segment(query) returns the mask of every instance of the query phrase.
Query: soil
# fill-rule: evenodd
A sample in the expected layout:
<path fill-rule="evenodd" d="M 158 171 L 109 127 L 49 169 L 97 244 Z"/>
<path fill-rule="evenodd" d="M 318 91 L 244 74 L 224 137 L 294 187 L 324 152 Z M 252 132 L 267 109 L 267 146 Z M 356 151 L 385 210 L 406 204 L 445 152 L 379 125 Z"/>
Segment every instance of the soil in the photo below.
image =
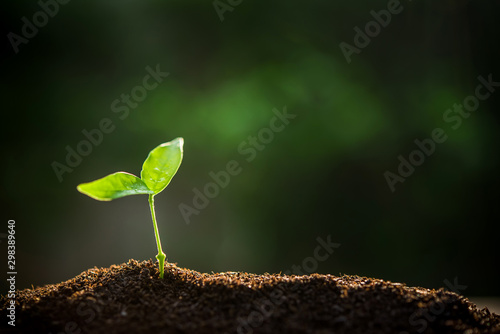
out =
<path fill-rule="evenodd" d="M 114 265 L 109 268 L 91 269 L 65 282 L 19 291 L 16 297 L 16 327 L 9 326 L 6 321 L 8 301 L 4 295 L 0 298 L 1 333 L 189 333 L 414 333 L 500 333 L 500 316 L 489 312 L 486 308 L 480 310 L 463 296 L 444 290 L 431 290 L 367 277 L 322 275 L 293 276 L 268 274 L 260 275 L 233 272 L 206 274 L 178 267 L 174 264 L 167 263 L 165 267 L 165 279 L 159 279 L 157 263 L 150 260 L 142 262 L 132 260 L 121 265 Z"/>

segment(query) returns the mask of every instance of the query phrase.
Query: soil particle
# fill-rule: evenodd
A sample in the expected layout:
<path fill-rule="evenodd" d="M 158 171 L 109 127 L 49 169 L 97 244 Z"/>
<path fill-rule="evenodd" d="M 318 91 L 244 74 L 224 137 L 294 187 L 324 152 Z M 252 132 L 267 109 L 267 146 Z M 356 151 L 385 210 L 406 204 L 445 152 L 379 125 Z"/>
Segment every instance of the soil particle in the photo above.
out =
<path fill-rule="evenodd" d="M 6 324 L 8 300 L 5 295 L 0 298 L 1 333 L 156 333 L 313 333 L 317 334 L 336 333 L 468 333 L 500 333 L 500 316 L 489 312 L 487 308 L 480 310 L 463 296 L 443 290 L 432 290 L 370 278 L 346 275 L 341 277 L 315 274 L 303 276 L 271 275 L 260 275 L 233 272 L 206 274 L 178 267 L 170 263 L 165 264 L 165 276 L 163 280 L 158 278 L 157 263 L 150 260 L 142 262 L 132 260 L 121 265 L 114 265 L 109 268 L 91 269 L 65 282 L 19 291 L 16 297 L 16 328 Z"/>

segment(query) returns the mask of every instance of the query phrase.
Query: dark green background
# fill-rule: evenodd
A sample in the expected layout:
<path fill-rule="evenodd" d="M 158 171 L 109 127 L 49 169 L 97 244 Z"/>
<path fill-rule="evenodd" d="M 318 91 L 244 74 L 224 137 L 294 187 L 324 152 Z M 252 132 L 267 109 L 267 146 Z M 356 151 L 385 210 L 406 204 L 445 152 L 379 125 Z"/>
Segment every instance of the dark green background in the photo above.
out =
<path fill-rule="evenodd" d="M 198 271 L 245 271 L 259 273 L 284 271 L 313 255 L 317 236 L 342 244 L 329 259 L 320 263 L 316 272 L 370 276 L 432 288 L 443 287 L 445 278 L 468 286 L 464 295 L 500 295 L 498 283 L 498 107 L 499 89 L 455 131 L 441 119 L 445 111 L 475 91 L 478 76 L 491 74 L 498 82 L 498 3 L 491 1 L 402 1 L 403 11 L 391 17 L 391 21 L 348 65 L 339 47 L 340 42 L 353 43 L 355 26 L 362 28 L 373 19 L 369 12 L 387 8 L 387 1 L 327 2 L 243 1 L 220 20 L 211 1 L 69 1 L 16 55 L 6 36 L 10 32 L 21 33 L 23 15 L 30 18 L 41 9 L 36 2 L 1 4 L 2 45 L 1 60 L 2 159 L 1 172 L 2 233 L 7 231 L 7 219 L 16 219 L 18 288 L 64 281 L 89 268 L 151 258 L 157 254 L 146 196 L 133 196 L 107 203 L 97 202 L 77 192 L 76 185 L 122 169 L 137 175 L 148 152 L 157 145 L 181 135 L 185 138 L 185 158 L 177 175 L 156 202 L 160 233 L 168 260 Z M 413 140 L 427 138 L 437 126 L 445 129 L 449 138 L 392 193 L 382 174 L 397 170 L 399 154 L 407 157 L 416 147 Z M 240 161 L 243 170 L 187 225 L 177 207 L 182 203 L 191 204 L 194 188 L 202 189 L 210 179 L 209 172 L 222 170 L 230 160 Z M 84 138 L 81 131 L 95 129 L 102 118 L 110 118 L 117 127 L 60 183 L 50 165 L 54 161 L 64 163 L 67 144 L 73 148 Z M 121 121 L 111 109 L 110 103 L 142 82 L 147 66 L 157 66 L 171 74 Z M 274 108 L 284 108 L 297 117 L 249 163 L 237 150 L 240 144 L 269 124 Z M 7 254 L 3 238 L 2 253 Z"/>

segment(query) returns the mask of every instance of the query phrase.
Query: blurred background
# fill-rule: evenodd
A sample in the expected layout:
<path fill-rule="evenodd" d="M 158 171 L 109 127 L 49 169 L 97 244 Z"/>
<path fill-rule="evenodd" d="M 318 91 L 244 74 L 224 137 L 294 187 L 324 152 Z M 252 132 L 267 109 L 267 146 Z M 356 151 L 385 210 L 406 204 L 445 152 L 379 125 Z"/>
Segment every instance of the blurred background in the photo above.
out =
<path fill-rule="evenodd" d="M 457 129 L 442 119 L 445 111 L 475 92 L 480 75 L 500 82 L 498 43 L 498 1 L 402 1 L 386 26 L 373 25 L 365 47 L 356 47 L 356 27 L 363 31 L 377 13 L 390 7 L 391 1 L 358 1 L 354 3 L 315 1 L 297 4 L 286 1 L 95 1 L 59 3 L 40 1 L 2 3 L 1 102 L 2 128 L 0 249 L 6 255 L 7 220 L 16 220 L 18 289 L 65 281 L 94 266 L 103 267 L 134 260 L 154 259 L 157 250 L 146 196 L 132 196 L 109 202 L 99 202 L 78 193 L 75 186 L 121 170 L 138 175 L 149 150 L 180 135 L 186 140 L 183 164 L 167 189 L 155 198 L 162 245 L 169 261 L 202 272 L 237 271 L 277 273 L 299 266 L 305 273 L 356 274 L 431 288 L 447 287 L 444 280 L 468 286 L 461 292 L 467 296 L 500 296 L 499 273 L 498 174 L 498 110 L 500 90 L 492 93 Z M 407 159 L 417 147 L 414 141 L 428 139 L 435 128 L 442 128 L 448 136 L 403 183 L 397 182 L 393 193 L 383 173 L 398 173 L 399 155 Z M 192 206 L 196 189 L 203 193 L 206 185 L 213 181 L 209 173 L 222 171 L 234 159 L 242 169 L 201 210 L 185 219 L 178 205 Z M 318 238 L 328 239 L 341 245 L 325 260 L 313 262 Z M 103 119 L 109 119 L 112 130 L 89 147 L 79 143 L 87 139 L 82 131 L 98 130 Z M 284 107 L 293 116 L 280 132 L 265 130 Z M 66 161 L 68 148 L 86 153 L 71 168 Z M 144 78 L 157 69 L 170 75 L 147 80 L 150 90 L 144 89 Z M 346 57 L 341 48 L 342 42 L 358 49 Z M 53 166 L 67 166 L 58 177 Z M 25 24 L 39 23 L 36 33 Z M 7 286 L 1 279 L 2 294 Z"/>

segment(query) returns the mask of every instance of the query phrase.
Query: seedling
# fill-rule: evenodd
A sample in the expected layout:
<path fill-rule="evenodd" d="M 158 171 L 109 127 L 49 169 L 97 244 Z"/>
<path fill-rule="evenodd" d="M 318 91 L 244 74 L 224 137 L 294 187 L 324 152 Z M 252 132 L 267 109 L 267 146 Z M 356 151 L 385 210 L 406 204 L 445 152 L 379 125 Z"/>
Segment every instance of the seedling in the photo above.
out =
<path fill-rule="evenodd" d="M 164 275 L 164 262 L 166 257 L 162 250 L 159 232 L 158 231 L 154 206 L 154 196 L 163 191 L 170 182 L 177 171 L 181 163 L 183 155 L 183 138 L 179 137 L 169 142 L 164 143 L 158 146 L 150 152 L 143 164 L 141 172 L 141 178 L 129 173 L 123 172 L 117 172 L 88 183 L 83 183 L 77 186 L 78 191 L 90 197 L 100 201 L 108 201 L 130 195 L 144 194 L 148 194 L 151 213 L 158 251 L 156 257 L 159 263 L 160 275 L 162 279 Z"/>

